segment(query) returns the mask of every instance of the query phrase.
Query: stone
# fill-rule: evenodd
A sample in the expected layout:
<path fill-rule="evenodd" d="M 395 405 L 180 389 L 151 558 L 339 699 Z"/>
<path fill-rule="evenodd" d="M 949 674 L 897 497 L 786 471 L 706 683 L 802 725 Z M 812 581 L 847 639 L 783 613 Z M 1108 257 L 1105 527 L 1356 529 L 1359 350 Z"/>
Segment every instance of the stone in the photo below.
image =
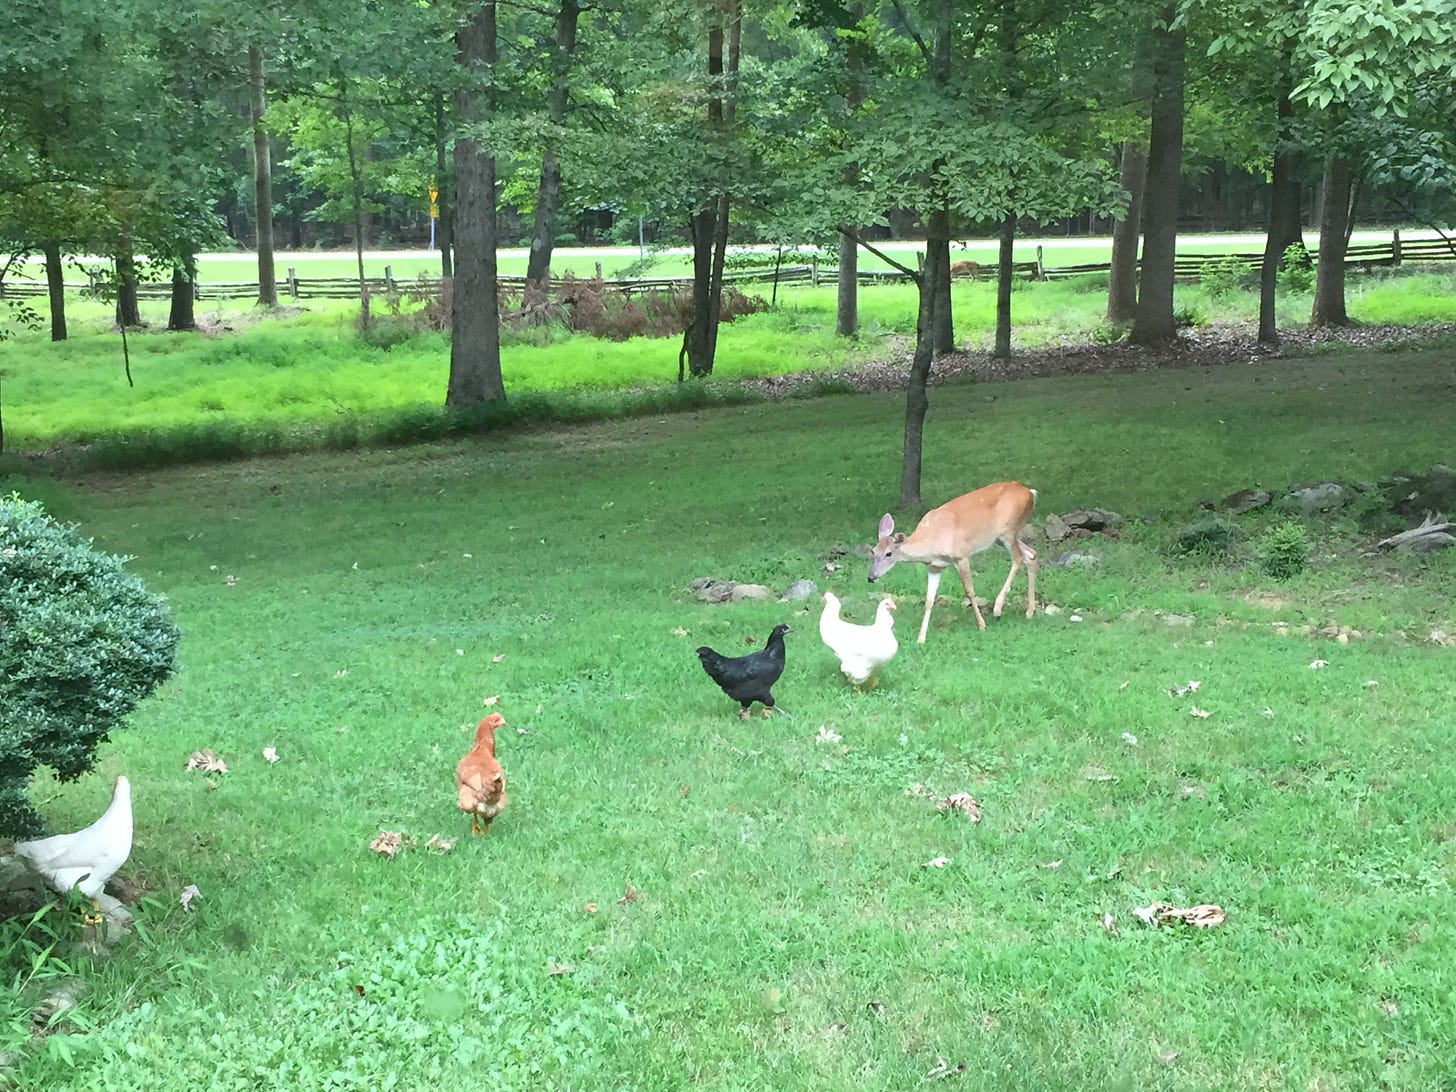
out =
<path fill-rule="evenodd" d="M 1047 517 L 1044 526 L 1044 532 L 1049 542 L 1059 542 L 1067 538 L 1071 532 L 1067 524 L 1059 515 L 1052 514 Z"/>
<path fill-rule="evenodd" d="M 1295 486 L 1275 503 L 1275 508 L 1281 511 L 1306 515 L 1311 515 L 1341 507 L 1348 497 L 1344 486 L 1335 480 Z"/>
<path fill-rule="evenodd" d="M 1270 504 L 1273 498 L 1268 491 L 1255 489 L 1243 489 L 1224 498 L 1218 502 L 1217 508 L 1230 514 L 1236 515 L 1259 509 Z"/>
<path fill-rule="evenodd" d="M 1103 558 L 1099 554 L 1071 550 L 1060 552 L 1048 560 L 1048 564 L 1058 567 L 1068 568 L 1077 567 L 1092 568 L 1098 566 Z"/>
<path fill-rule="evenodd" d="M 1069 528 L 1084 530 L 1090 532 L 1105 532 L 1120 527 L 1124 521 L 1122 516 L 1114 512 L 1097 508 L 1073 510 L 1062 514 L 1061 519 Z"/>
<path fill-rule="evenodd" d="M 753 600 L 769 600 L 774 598 L 773 592 L 766 586 L 759 584 L 735 584 L 728 595 L 732 602 L 739 602 Z"/>
<path fill-rule="evenodd" d="M 854 555 L 859 558 L 868 559 L 873 556 L 874 548 L 871 544 L 860 544 L 854 547 Z"/>
<path fill-rule="evenodd" d="M 1428 512 L 1438 513 L 1449 516 L 1456 516 L 1456 469 L 1443 464 L 1435 464 L 1424 474 L 1396 472 L 1378 484 L 1393 512 L 1408 519 L 1419 520 Z"/>
<path fill-rule="evenodd" d="M 815 582 L 809 579 L 800 579 L 790 584 L 785 590 L 781 599 L 787 602 L 804 600 L 812 596 L 817 589 Z"/>
<path fill-rule="evenodd" d="M 732 598 L 734 590 L 737 586 L 736 582 L 730 581 L 721 581 L 712 583 L 700 589 L 697 594 L 697 599 L 702 602 L 713 604 L 719 604 L 727 602 Z"/>
<path fill-rule="evenodd" d="M 1193 616 L 1178 614 L 1165 614 L 1162 619 L 1164 623 L 1170 626 L 1192 626 L 1195 620 Z"/>
<path fill-rule="evenodd" d="M 717 578 L 709 577 L 699 577 L 692 580 L 688 586 L 690 591 L 696 593 L 713 584 L 721 583 L 722 581 Z"/>

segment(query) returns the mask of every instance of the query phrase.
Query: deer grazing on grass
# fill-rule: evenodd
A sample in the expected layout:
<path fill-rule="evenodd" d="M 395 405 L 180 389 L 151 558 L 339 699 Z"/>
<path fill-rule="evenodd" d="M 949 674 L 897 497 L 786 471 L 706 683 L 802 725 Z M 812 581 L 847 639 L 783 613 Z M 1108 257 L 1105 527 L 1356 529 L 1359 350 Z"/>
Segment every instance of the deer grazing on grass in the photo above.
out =
<path fill-rule="evenodd" d="M 978 280 L 979 266 L 978 262 L 967 260 L 951 261 L 949 275 L 951 279 L 963 276 L 969 277 L 973 281 Z"/>
<path fill-rule="evenodd" d="M 969 558 L 1000 541 L 1008 548 L 1012 560 L 1009 575 L 994 603 L 993 616 L 999 618 L 1008 592 L 1019 568 L 1026 567 L 1028 591 L 1026 618 L 1033 617 L 1035 576 L 1038 564 L 1036 552 L 1018 537 L 1034 509 L 1036 491 L 1014 481 L 994 483 L 956 498 L 928 512 L 909 536 L 894 531 L 893 517 L 886 513 L 879 523 L 879 540 L 874 548 L 868 578 L 873 583 L 901 560 L 927 564 L 928 573 L 925 610 L 917 641 L 924 644 L 942 571 L 953 566 L 961 577 L 967 604 L 974 612 L 979 629 L 986 627 L 973 590 Z"/>

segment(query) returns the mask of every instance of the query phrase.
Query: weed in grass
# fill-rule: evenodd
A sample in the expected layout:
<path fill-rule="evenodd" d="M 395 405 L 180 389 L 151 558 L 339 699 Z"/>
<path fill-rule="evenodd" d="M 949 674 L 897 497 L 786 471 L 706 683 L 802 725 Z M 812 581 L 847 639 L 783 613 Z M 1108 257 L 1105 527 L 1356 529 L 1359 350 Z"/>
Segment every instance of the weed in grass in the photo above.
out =
<path fill-rule="evenodd" d="M 1304 572 L 1308 566 L 1309 545 L 1307 532 L 1303 525 L 1290 519 L 1270 526 L 1255 542 L 1254 551 L 1264 572 L 1276 580 L 1288 580 Z"/>

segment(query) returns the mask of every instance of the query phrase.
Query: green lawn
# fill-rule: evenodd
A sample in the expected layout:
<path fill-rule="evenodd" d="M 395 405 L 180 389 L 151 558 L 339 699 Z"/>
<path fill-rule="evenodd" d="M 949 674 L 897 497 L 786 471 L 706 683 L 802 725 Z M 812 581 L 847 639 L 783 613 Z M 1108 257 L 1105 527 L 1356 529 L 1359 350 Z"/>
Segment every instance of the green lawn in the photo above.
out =
<path fill-rule="evenodd" d="M 39 780 L 34 795 L 57 830 L 97 816 L 119 771 L 133 780 L 138 834 L 127 872 L 146 887 L 138 934 L 105 964 L 77 963 L 91 983 L 65 1049 L 11 1034 L 17 1087 L 43 1089 L 625 1088 L 908 1089 L 941 1064 L 966 1067 L 947 1088 L 1436 1089 L 1452 1074 L 1456 762 L 1450 742 L 1454 652 L 1426 638 L 1456 629 L 1456 557 L 1374 557 L 1349 521 L 1312 524 L 1311 571 L 1277 584 L 1250 562 L 1258 520 L 1227 562 L 1172 559 L 1165 546 L 1197 497 L 1324 476 L 1369 476 L 1450 457 L 1450 353 L 1433 350 L 1233 365 L 1221 369 L 936 388 L 925 443 L 927 499 L 1013 475 L 1040 489 L 1039 514 L 1101 504 L 1133 518 L 1095 570 L 1043 566 L 1038 590 L 1060 613 L 1007 617 L 979 633 L 955 599 L 938 608 L 927 645 L 913 645 L 924 570 L 902 565 L 870 592 L 860 559 L 821 576 L 823 552 L 865 540 L 895 493 L 903 400 L 880 394 L 728 408 L 427 446 L 297 456 L 61 482 L 14 481 L 115 552 L 169 601 L 185 632 L 181 671 L 102 752 L 96 772 L 67 787 Z M 866 622 L 878 593 L 902 594 L 900 653 L 877 690 L 857 699 L 818 640 L 814 615 L 781 603 L 699 606 L 685 588 L 701 574 L 783 585 L 807 575 L 844 597 L 847 617 Z M 492 696 L 512 727 L 499 736 L 511 803 L 490 834 L 439 854 L 423 846 L 431 834 L 462 835 L 451 770 Z M 780 620 L 795 625 L 779 695 L 793 717 L 741 723 L 692 656 L 697 643 L 744 651 Z M 1152 902 L 1222 905 L 1228 921 L 1207 931 L 1143 927 L 1131 910 Z M 409 832 L 419 845 L 388 861 L 367 849 L 380 828 Z M 212 782 L 182 765 L 196 748 L 213 747 L 231 768 Z M 956 790 L 981 801 L 979 825 L 933 804 Z M 993 552 L 975 561 L 981 591 L 998 588 L 1007 560 Z M 1326 624 L 1360 630 L 1347 645 L 1318 635 Z M 187 883 L 202 891 L 190 915 L 177 902 Z M 1199 679 L 1193 699 L 1167 690 Z"/>

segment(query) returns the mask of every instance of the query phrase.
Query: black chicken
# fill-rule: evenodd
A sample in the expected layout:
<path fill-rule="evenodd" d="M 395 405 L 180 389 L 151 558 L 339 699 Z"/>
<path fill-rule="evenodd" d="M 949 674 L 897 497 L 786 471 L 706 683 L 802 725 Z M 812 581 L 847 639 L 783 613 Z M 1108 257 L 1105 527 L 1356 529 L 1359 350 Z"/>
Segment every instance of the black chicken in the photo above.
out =
<path fill-rule="evenodd" d="M 755 700 L 763 704 L 763 717 L 769 718 L 776 707 L 771 688 L 781 675 L 785 666 L 784 634 L 792 631 L 790 626 L 781 623 L 774 628 L 764 648 L 740 657 L 726 657 L 704 645 L 695 650 L 706 672 L 728 696 L 741 704 L 739 716 L 746 719 L 750 716 L 749 707 Z"/>

